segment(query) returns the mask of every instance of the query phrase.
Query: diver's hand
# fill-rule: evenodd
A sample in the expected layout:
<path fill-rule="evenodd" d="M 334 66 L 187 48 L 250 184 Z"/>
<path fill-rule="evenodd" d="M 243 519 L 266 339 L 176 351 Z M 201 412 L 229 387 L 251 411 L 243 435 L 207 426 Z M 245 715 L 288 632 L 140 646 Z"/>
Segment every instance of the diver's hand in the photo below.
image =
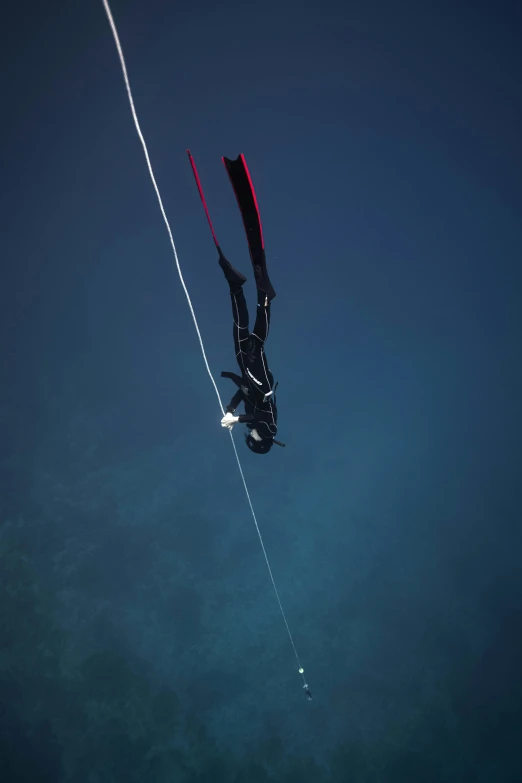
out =
<path fill-rule="evenodd" d="M 222 419 L 221 422 L 221 426 L 232 430 L 235 423 L 239 421 L 239 417 L 232 414 L 232 413 L 228 412 Z"/>

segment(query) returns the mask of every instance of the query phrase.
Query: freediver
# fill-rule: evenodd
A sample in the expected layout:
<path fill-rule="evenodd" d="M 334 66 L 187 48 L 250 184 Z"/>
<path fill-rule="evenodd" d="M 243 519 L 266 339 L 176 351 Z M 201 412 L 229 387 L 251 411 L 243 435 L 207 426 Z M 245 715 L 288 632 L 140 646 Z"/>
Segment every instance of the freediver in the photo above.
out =
<path fill-rule="evenodd" d="M 275 439 L 277 432 L 277 408 L 273 375 L 269 369 L 264 347 L 270 329 L 271 301 L 277 296 L 268 275 L 261 224 L 257 202 L 251 179 L 243 155 L 234 160 L 224 159 L 242 216 L 249 246 L 257 292 L 257 312 L 253 332 L 249 331 L 249 315 L 243 287 L 247 277 L 235 269 L 225 257 L 218 244 L 219 263 L 229 284 L 233 315 L 233 336 L 237 363 L 241 372 L 241 376 L 228 372 L 221 372 L 222 377 L 230 378 L 239 388 L 226 408 L 227 412 L 221 421 L 222 426 L 231 429 L 236 422 L 245 423 L 249 431 L 246 436 L 246 444 L 251 451 L 257 454 L 265 454 L 269 452 L 273 444 L 284 445 Z M 238 406 L 243 401 L 246 414 L 235 415 Z"/>

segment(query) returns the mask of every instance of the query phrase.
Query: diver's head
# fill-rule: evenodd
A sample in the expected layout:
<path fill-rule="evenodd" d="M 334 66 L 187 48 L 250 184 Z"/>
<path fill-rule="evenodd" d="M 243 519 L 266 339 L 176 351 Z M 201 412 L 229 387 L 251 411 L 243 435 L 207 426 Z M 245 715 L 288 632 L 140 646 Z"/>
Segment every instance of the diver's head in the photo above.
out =
<path fill-rule="evenodd" d="M 266 439 L 261 437 L 258 433 L 256 429 L 252 429 L 246 436 L 246 444 L 251 451 L 257 454 L 265 454 L 269 452 L 273 444 L 273 439 Z"/>

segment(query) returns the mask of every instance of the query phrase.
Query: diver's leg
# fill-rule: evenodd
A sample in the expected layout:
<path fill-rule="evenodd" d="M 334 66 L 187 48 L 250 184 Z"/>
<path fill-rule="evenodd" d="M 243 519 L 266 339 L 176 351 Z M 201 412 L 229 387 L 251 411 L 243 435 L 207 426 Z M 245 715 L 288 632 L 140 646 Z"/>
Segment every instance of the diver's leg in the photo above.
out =
<path fill-rule="evenodd" d="M 256 320 L 252 334 L 261 344 L 265 343 L 268 337 L 270 322 L 271 306 L 270 299 L 264 291 L 258 289 L 257 309 Z"/>
<path fill-rule="evenodd" d="M 269 297 L 265 292 L 258 289 L 257 311 L 255 324 L 249 340 L 245 343 L 246 356 L 244 357 L 247 363 L 245 368 L 248 376 L 252 379 L 257 389 L 266 396 L 273 390 L 273 376 L 268 367 L 264 346 L 268 336 L 270 324 L 271 305 Z"/>
<path fill-rule="evenodd" d="M 249 336 L 249 316 L 246 302 L 243 291 L 241 286 L 234 286 L 230 285 L 230 291 L 232 303 L 233 319 L 233 333 L 236 359 L 242 372 L 244 371 L 244 361 L 246 357 L 245 351 L 247 347 Z"/>
<path fill-rule="evenodd" d="M 248 310 L 242 287 L 246 281 L 246 277 L 236 270 L 229 262 L 218 246 L 219 258 L 219 263 L 229 284 L 232 303 L 233 317 L 233 334 L 236 357 L 239 366 L 242 372 L 244 371 L 244 352 L 249 336 L 249 317 Z"/>

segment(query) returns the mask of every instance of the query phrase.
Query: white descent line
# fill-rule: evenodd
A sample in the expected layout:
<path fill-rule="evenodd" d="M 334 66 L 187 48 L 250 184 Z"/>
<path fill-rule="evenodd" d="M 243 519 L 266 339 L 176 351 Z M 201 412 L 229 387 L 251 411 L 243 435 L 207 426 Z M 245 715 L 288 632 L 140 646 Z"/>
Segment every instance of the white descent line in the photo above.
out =
<path fill-rule="evenodd" d="M 190 310 L 194 322 L 206 368 L 216 393 L 223 416 L 224 409 L 216 383 L 209 366 L 202 338 L 191 300 L 183 277 L 171 228 L 167 218 L 159 190 L 154 175 L 145 141 L 139 123 L 134 103 L 121 44 L 109 4 L 107 0 L 102 0 L 113 35 L 119 57 L 128 98 L 134 122 L 144 153 L 149 173 L 157 198 L 162 216 L 167 229 L 178 273 Z M 248 489 L 233 436 L 230 430 L 231 441 L 240 473 L 270 576 L 279 606 L 298 665 L 299 670 L 305 682 L 304 676 L 294 641 L 287 621 L 273 575 Z"/>

